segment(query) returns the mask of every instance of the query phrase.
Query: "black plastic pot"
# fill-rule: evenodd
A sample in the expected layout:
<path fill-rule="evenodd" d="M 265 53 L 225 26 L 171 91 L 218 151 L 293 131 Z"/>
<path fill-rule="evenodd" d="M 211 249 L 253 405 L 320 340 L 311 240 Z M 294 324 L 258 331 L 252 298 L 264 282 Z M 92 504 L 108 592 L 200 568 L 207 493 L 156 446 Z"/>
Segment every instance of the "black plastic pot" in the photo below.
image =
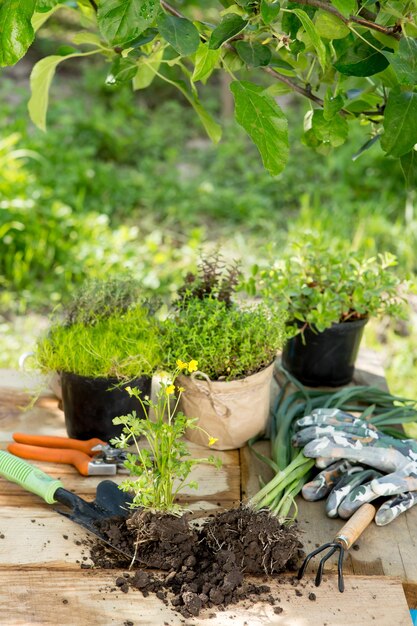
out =
<path fill-rule="evenodd" d="M 354 321 L 335 324 L 322 332 L 315 333 L 308 327 L 304 332 L 305 345 L 300 333 L 288 341 L 284 348 L 282 356 L 282 365 L 296 378 L 304 385 L 313 387 L 322 386 L 338 387 L 350 383 L 353 377 L 355 363 L 363 333 L 364 327 L 368 320 L 362 319 Z"/>
<path fill-rule="evenodd" d="M 84 440 L 97 437 L 106 441 L 121 434 L 122 426 L 113 424 L 112 421 L 114 417 L 128 414 L 135 410 L 138 416 L 143 418 L 145 415 L 139 401 L 135 398 L 130 396 L 125 390 L 126 386 L 139 388 L 142 392 L 142 397 L 151 393 L 151 377 L 143 376 L 123 384 L 117 379 L 111 378 L 90 378 L 71 373 L 62 373 L 61 377 L 62 385 L 62 398 L 66 427 L 69 437 Z"/>

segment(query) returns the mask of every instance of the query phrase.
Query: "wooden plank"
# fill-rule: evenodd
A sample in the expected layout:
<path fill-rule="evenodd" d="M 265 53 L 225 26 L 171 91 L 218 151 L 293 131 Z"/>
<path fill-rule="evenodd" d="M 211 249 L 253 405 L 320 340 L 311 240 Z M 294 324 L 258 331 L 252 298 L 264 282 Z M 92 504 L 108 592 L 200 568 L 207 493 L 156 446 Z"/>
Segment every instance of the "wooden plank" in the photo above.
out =
<path fill-rule="evenodd" d="M 25 571 L 14 569 L 2 569 L 0 573 L 0 602 L 2 609 L 1 622 L 3 626 L 20 626 L 34 624 L 45 626 L 54 626 L 58 623 L 63 626 L 101 626 L 105 624 L 126 624 L 129 620 L 136 626 L 153 626 L 186 624 L 190 626 L 205 623 L 208 617 L 211 626 L 226 626 L 232 623 L 236 626 L 260 626 L 267 625 L 304 626 L 308 623 L 317 626 L 368 626 L 373 623 L 383 626 L 411 626 L 411 620 L 401 586 L 396 580 L 364 577 L 346 578 L 346 590 L 344 594 L 338 593 L 335 579 L 330 579 L 318 589 L 310 583 L 304 583 L 298 596 L 290 581 L 283 583 L 268 580 L 272 595 L 280 599 L 275 606 L 284 609 L 280 614 L 274 613 L 274 606 L 258 602 L 252 605 L 250 601 L 229 607 L 224 611 L 208 609 L 197 618 L 186 620 L 165 605 L 152 594 L 144 598 L 140 591 L 130 590 L 126 595 L 115 588 L 114 582 L 120 571 L 55 571 L 52 579 L 49 570 Z M 309 593 L 315 593 L 316 601 L 308 600 Z"/>
<path fill-rule="evenodd" d="M 38 507 L 21 506 L 17 508 L 13 506 L 2 506 L 0 522 L 0 569 L 11 566 L 67 569 L 79 570 L 81 562 L 91 563 L 86 557 L 90 555 L 85 543 L 90 540 L 96 540 L 94 535 L 90 534 L 87 530 L 53 510 L 53 506 L 38 502 Z M 204 499 L 190 504 L 189 509 L 195 519 L 212 514 L 231 507 L 230 501 L 220 501 L 216 503 Z"/>
<path fill-rule="evenodd" d="M 194 501 L 201 499 L 240 501 L 240 470 L 238 465 L 225 465 L 218 469 L 210 465 L 204 464 L 193 467 L 189 480 L 196 480 L 198 484 L 198 490 L 187 488 L 179 495 L 179 500 L 183 502 Z M 100 481 L 108 477 L 100 477 L 96 476 L 86 477 L 79 476 L 76 471 L 69 473 L 66 467 L 49 464 L 37 462 L 32 462 L 38 467 L 53 477 L 60 478 L 65 488 L 75 492 L 82 497 L 91 496 L 95 493 L 97 485 Z M 22 498 L 22 502 L 32 502 L 36 496 L 26 492 L 18 485 L 0 477 L 0 504 L 6 502 L 9 496 L 18 496 Z M 120 483 L 126 475 L 118 475 L 109 477 L 116 483 Z"/>

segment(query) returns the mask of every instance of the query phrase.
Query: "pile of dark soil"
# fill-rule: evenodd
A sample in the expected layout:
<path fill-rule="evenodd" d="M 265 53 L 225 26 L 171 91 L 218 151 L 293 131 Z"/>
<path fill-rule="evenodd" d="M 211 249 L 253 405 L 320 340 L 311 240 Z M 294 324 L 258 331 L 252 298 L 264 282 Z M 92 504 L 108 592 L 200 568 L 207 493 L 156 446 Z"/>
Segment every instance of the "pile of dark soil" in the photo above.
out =
<path fill-rule="evenodd" d="M 247 598 L 267 595 L 269 603 L 275 604 L 268 585 L 245 581 L 244 574 L 259 575 L 268 575 L 297 570 L 304 556 L 295 527 L 283 526 L 265 511 L 255 512 L 243 506 L 211 517 L 200 527 L 191 524 L 187 516 L 180 517 L 137 511 L 128 519 L 114 519 L 99 527 L 113 545 L 136 556 L 132 571 L 117 579 L 115 584 L 126 593 L 133 587 L 141 590 L 144 595 L 154 593 L 167 604 L 170 599 L 171 605 L 185 617 L 197 616 L 202 608 L 221 608 Z M 113 568 L 129 568 L 130 562 L 102 544 L 94 544 L 91 553 L 91 557 L 96 567 Z M 142 568 L 164 570 L 167 574 L 145 572 Z"/>

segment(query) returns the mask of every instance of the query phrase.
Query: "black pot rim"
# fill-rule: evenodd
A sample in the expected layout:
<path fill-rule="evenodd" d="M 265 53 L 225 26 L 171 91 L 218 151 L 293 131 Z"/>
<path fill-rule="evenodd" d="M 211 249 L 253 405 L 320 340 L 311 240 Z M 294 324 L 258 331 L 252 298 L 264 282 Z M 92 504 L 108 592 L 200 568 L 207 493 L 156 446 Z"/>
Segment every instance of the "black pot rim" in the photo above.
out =
<path fill-rule="evenodd" d="M 133 378 L 126 379 L 114 377 L 107 377 L 103 376 L 97 377 L 81 375 L 74 372 L 65 372 L 63 371 L 59 373 L 61 377 L 70 377 L 74 379 L 78 379 L 86 381 L 107 382 L 110 384 L 113 384 L 117 386 L 125 384 L 130 384 L 137 380 L 150 379 L 153 377 L 150 375 L 144 374 L 137 376 Z"/>
<path fill-rule="evenodd" d="M 356 319 L 349 319 L 344 321 L 331 323 L 333 324 L 327 327 L 322 331 L 317 330 L 317 328 L 305 322 L 301 322 L 300 320 L 293 320 L 292 322 L 288 322 L 288 325 L 295 325 L 301 328 L 305 326 L 305 330 L 309 330 L 315 334 L 317 334 L 328 331 L 334 329 L 340 329 L 344 327 L 354 328 L 363 326 L 367 324 L 370 318 L 371 317 L 367 316 L 362 318 Z"/>

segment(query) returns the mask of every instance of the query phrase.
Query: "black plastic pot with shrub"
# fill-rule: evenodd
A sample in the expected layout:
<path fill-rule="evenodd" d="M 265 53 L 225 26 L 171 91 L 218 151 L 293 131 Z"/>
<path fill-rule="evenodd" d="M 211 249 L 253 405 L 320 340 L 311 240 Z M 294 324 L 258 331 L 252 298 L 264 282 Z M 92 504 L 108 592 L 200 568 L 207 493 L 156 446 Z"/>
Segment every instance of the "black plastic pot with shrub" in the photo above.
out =
<path fill-rule="evenodd" d="M 365 325 L 369 319 L 365 318 L 349 322 L 335 324 L 321 332 L 314 331 L 309 327 L 304 330 L 304 334 L 299 333 L 290 339 L 285 345 L 282 355 L 282 365 L 294 376 L 305 385 L 313 387 L 320 386 L 329 386 L 333 387 L 342 386 L 352 381 L 354 369 Z"/>
<path fill-rule="evenodd" d="M 310 235 L 306 243 L 298 243 L 286 257 L 271 268 L 260 271 L 260 291 L 265 298 L 284 300 L 287 304 L 289 326 L 292 336 L 284 347 L 282 358 L 283 366 L 302 383 L 308 386 L 339 386 L 347 384 L 352 380 L 356 360 L 365 326 L 370 318 L 380 316 L 405 317 L 405 285 L 395 273 L 396 258 L 387 252 L 371 258 L 365 258 L 340 246 L 324 245 Z"/>
<path fill-rule="evenodd" d="M 160 332 L 158 322 L 147 304 L 120 297 L 120 286 L 116 290 L 117 298 L 111 299 L 112 290 L 106 299 L 102 297 L 107 290 L 116 288 L 113 280 L 104 284 L 97 285 L 100 295 L 106 302 L 107 307 L 97 307 L 97 301 L 91 288 L 91 300 L 84 294 L 82 299 L 78 296 L 78 307 L 69 307 L 70 314 L 53 323 L 45 336 L 37 343 L 36 356 L 38 367 L 43 373 L 58 372 L 61 379 L 63 408 L 68 436 L 83 440 L 95 437 L 108 441 L 121 433 L 122 427 L 113 425 L 113 417 L 127 414 L 135 410 L 139 416 L 145 416 L 138 400 L 127 393 L 126 386 L 138 387 L 145 397 L 151 393 L 152 376 L 161 361 Z"/>

